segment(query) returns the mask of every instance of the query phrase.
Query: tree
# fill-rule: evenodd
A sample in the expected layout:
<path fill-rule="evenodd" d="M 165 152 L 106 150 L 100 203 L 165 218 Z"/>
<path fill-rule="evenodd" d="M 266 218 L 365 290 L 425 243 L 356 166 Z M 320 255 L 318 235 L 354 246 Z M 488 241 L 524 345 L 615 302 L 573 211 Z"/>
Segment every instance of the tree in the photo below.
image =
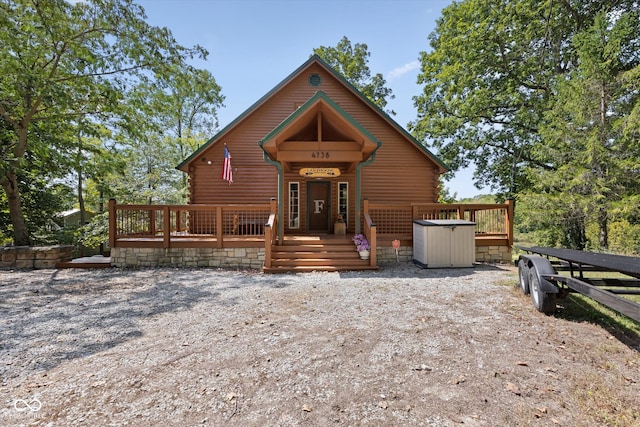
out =
<path fill-rule="evenodd" d="M 198 148 L 200 141 L 205 140 L 218 129 L 217 110 L 223 106 L 224 97 L 221 93 L 221 88 L 209 71 L 196 69 L 188 65 L 179 67 L 175 66 L 167 76 L 151 82 L 145 82 L 137 86 L 129 93 L 128 98 L 132 107 L 127 115 L 128 119 L 139 125 L 127 126 L 127 130 L 137 142 L 153 140 L 153 144 L 162 144 L 166 159 L 176 165 Z M 187 188 L 187 175 L 173 171 L 167 173 L 180 176 L 181 184 L 176 184 L 185 193 Z"/>
<path fill-rule="evenodd" d="M 574 36 L 572 40 L 578 59 L 577 67 L 563 80 L 557 83 L 555 92 L 557 101 L 547 114 L 545 122 L 541 127 L 541 135 L 546 143 L 538 156 L 551 166 L 551 170 L 539 171 L 534 187 L 535 192 L 554 193 L 575 198 L 584 219 L 583 226 L 591 222 L 598 225 L 597 248 L 608 249 L 608 227 L 612 208 L 625 198 L 636 194 L 640 188 L 638 184 L 640 149 L 636 141 L 625 136 L 624 129 L 633 108 L 639 103 L 640 93 L 628 91 L 624 83 L 625 74 L 640 64 L 640 16 L 632 11 L 610 11 L 597 14 L 592 25 Z"/>
<path fill-rule="evenodd" d="M 586 230 L 597 211 L 601 247 L 606 247 L 606 232 L 611 206 L 624 197 L 622 188 L 638 188 L 630 183 L 636 177 L 638 150 L 630 135 L 637 135 L 637 119 L 633 119 L 638 97 L 637 77 L 634 73 L 638 57 L 638 2 L 631 0 L 570 0 L 541 2 L 532 0 L 466 0 L 447 7 L 430 37 L 432 52 L 421 52 L 422 69 L 418 79 L 424 91 L 414 98 L 419 118 L 409 126 L 415 136 L 426 144 L 430 140 L 454 171 L 473 162 L 477 167 L 474 181 L 478 188 L 489 186 L 503 197 L 533 198 L 528 205 L 534 211 L 554 212 L 541 220 L 557 218 L 559 242 L 576 247 L 586 246 L 588 238 Z"/>
<path fill-rule="evenodd" d="M 574 68 L 577 63 L 577 53 L 570 41 L 574 35 L 590 26 L 597 11 L 630 8 L 634 1 L 552 1 L 523 0 L 513 1 L 487 0 L 465 0 L 445 8 L 430 39 L 431 52 L 420 52 L 422 69 L 417 81 L 423 85 L 423 92 L 414 98 L 419 118 L 409 126 L 415 136 L 426 143 L 431 140 L 440 155 L 454 171 L 473 163 L 477 166 L 474 184 L 480 188 L 486 186 L 510 197 L 531 186 L 525 168 L 548 169 L 549 165 L 534 155 L 535 148 L 543 143 L 539 131 L 545 113 L 554 103 L 554 84 Z"/>
<path fill-rule="evenodd" d="M 143 9 L 129 0 L 94 0 L 70 4 L 63 0 L 38 1 L 34 0 L 3 0 L 0 4 L 0 69 L 0 116 L 4 125 L 0 149 L 0 182 L 7 197 L 13 230 L 14 244 L 27 246 L 31 240 L 20 202 L 20 175 L 30 167 L 26 157 L 29 152 L 35 157 L 41 157 L 44 165 L 51 165 L 45 158 L 61 144 L 64 152 L 69 141 L 59 141 L 55 138 L 43 140 L 33 131 L 37 124 L 64 124 L 77 119 L 80 113 L 96 117 L 115 114 L 122 105 L 122 94 L 132 82 L 144 81 L 154 76 L 166 76 L 173 66 L 183 64 L 185 60 L 197 56 L 205 58 L 208 52 L 198 46 L 188 50 L 177 43 L 168 29 L 150 26 L 146 23 Z"/>
<path fill-rule="evenodd" d="M 383 110 L 390 99 L 395 99 L 391 89 L 385 87 L 386 81 L 380 73 L 375 74 L 372 78 L 368 63 L 368 59 L 370 55 L 367 44 L 357 43 L 353 46 L 347 37 L 343 37 L 336 47 L 329 47 L 321 46 L 313 50 L 313 53 L 317 55 L 339 72 L 345 79 L 376 105 Z M 389 114 L 395 115 L 394 111 L 388 111 Z"/>

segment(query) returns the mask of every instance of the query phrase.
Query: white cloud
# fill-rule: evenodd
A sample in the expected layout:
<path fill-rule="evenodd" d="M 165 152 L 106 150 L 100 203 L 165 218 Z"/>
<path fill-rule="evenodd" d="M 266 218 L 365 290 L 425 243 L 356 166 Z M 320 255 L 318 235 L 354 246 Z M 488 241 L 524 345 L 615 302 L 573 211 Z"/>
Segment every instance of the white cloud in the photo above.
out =
<path fill-rule="evenodd" d="M 394 69 L 389 72 L 387 76 L 389 80 L 395 79 L 400 77 L 407 73 L 420 68 L 420 62 L 417 60 L 410 62 Z"/>

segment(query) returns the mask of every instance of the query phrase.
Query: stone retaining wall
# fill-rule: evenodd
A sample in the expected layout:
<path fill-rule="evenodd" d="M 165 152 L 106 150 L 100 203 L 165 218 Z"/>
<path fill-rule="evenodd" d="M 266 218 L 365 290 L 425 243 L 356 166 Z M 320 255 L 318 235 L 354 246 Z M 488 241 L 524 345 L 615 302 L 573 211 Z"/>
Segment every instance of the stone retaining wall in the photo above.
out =
<path fill-rule="evenodd" d="M 111 248 L 111 265 L 117 267 L 140 267 L 161 266 L 184 267 L 214 267 L 223 268 L 262 269 L 264 262 L 264 248 L 226 248 L 222 249 L 210 248 Z"/>
<path fill-rule="evenodd" d="M 398 249 L 398 255 L 396 259 L 396 252 L 394 248 L 389 246 L 383 247 L 378 247 L 376 252 L 377 258 L 378 263 L 395 262 L 397 261 L 402 262 L 412 262 L 413 258 L 413 247 L 405 246 L 400 246 Z"/>
<path fill-rule="evenodd" d="M 505 246 L 476 246 L 476 262 L 499 263 L 512 263 L 512 248 Z"/>
<path fill-rule="evenodd" d="M 172 248 L 168 249 L 156 248 L 111 248 L 111 264 L 116 267 L 151 267 L 155 266 L 194 267 L 239 268 L 262 269 L 264 262 L 264 248 L 227 248 L 223 249 L 211 248 Z M 476 246 L 476 262 L 503 263 L 510 263 L 512 258 L 510 248 L 501 246 Z M 391 247 L 377 247 L 377 259 L 379 263 L 394 262 L 411 262 L 413 258 L 413 248 L 409 246 L 400 246 L 396 259 L 396 250 Z"/>
<path fill-rule="evenodd" d="M 512 259 L 512 253 L 511 248 L 504 246 L 475 246 L 475 262 L 500 263 L 511 263 Z M 378 247 L 376 254 L 379 263 L 392 262 L 396 262 L 396 251 L 391 247 Z M 398 250 L 398 255 L 397 260 L 401 262 L 409 262 L 413 261 L 413 247 L 407 246 L 401 246 Z"/>
<path fill-rule="evenodd" d="M 74 247 L 69 245 L 63 246 L 44 246 L 40 247 L 20 246 L 14 246 L 0 247 L 0 268 L 33 269 L 39 269 L 54 268 L 58 262 L 71 261 Z"/>

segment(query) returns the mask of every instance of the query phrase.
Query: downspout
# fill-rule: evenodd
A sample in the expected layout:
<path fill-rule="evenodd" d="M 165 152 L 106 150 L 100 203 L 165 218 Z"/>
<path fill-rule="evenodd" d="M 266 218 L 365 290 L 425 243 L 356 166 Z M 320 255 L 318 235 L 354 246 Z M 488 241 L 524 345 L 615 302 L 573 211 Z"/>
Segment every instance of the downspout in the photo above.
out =
<path fill-rule="evenodd" d="M 258 141 L 259 145 L 263 151 L 263 158 L 266 163 L 276 167 L 278 171 L 278 206 L 277 210 L 278 220 L 278 242 L 281 243 L 283 239 L 284 235 L 283 234 L 284 230 L 283 221 L 283 204 L 284 178 L 283 167 L 281 163 L 271 159 L 266 151 L 263 147 L 264 141 Z"/>
<path fill-rule="evenodd" d="M 372 153 L 368 159 L 364 161 L 359 163 L 356 167 L 356 219 L 355 230 L 356 234 L 360 234 L 362 229 L 361 224 L 361 168 L 368 165 L 372 164 L 375 160 L 377 150 L 381 147 L 382 143 L 381 141 L 377 141 L 377 146 Z"/>

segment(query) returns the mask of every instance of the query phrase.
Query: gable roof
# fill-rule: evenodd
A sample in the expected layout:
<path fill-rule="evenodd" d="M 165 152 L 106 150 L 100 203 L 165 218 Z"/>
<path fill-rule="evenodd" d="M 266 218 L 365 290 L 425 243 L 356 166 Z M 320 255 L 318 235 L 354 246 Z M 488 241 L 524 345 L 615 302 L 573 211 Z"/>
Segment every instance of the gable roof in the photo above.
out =
<path fill-rule="evenodd" d="M 250 114 L 269 99 L 283 87 L 306 69 L 313 64 L 319 64 L 344 85 L 345 87 L 356 95 L 386 121 L 390 124 L 426 155 L 441 167 L 441 173 L 448 171 L 450 169 L 426 147 L 418 141 L 405 129 L 401 126 L 379 107 L 373 102 L 365 96 L 343 76 L 315 53 L 306 61 L 241 114 L 179 164 L 175 169 L 185 170 L 185 167 L 200 154 L 220 139 L 239 124 Z"/>
<path fill-rule="evenodd" d="M 336 134 L 336 126 L 332 129 L 334 138 L 337 137 L 344 149 L 336 166 L 349 170 L 355 168 L 357 164 L 369 157 L 382 143 L 323 91 L 318 91 L 263 138 L 258 143 L 269 155 L 274 160 L 280 161 L 280 154 L 287 154 L 287 144 L 294 143 L 293 151 L 297 151 L 300 147 L 295 147 L 295 142 L 302 134 L 308 136 L 309 129 L 317 136 L 320 127 L 323 135 L 337 123 L 340 131 Z M 299 161 L 296 155 L 281 161 L 286 163 Z M 324 144 L 333 144 L 328 140 L 323 138 Z M 350 147 L 348 150 L 345 140 Z M 285 170 L 289 167 L 285 165 Z"/>

